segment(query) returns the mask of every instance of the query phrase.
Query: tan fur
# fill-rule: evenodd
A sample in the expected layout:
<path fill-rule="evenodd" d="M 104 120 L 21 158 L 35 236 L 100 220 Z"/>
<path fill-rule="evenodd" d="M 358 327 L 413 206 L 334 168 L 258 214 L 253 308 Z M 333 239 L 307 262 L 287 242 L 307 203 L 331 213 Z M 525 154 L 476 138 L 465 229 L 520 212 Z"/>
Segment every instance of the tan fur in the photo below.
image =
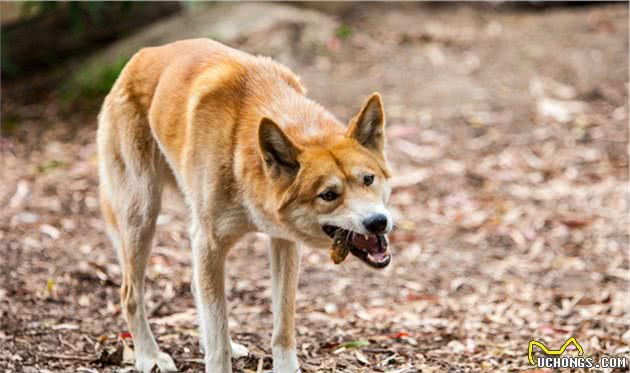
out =
<path fill-rule="evenodd" d="M 138 369 L 146 373 L 155 365 L 165 371 L 176 369 L 169 356 L 159 351 L 147 322 L 144 307 L 144 270 L 149 254 L 164 181 L 174 176 L 190 210 L 194 268 L 193 290 L 200 316 L 201 342 L 206 354 L 206 372 L 231 372 L 230 354 L 243 352 L 243 347 L 231 343 L 227 330 L 224 284 L 224 259 L 231 246 L 247 232 L 260 231 L 271 235 L 271 256 L 274 293 L 274 329 L 272 341 L 275 372 L 284 373 L 298 371 L 293 329 L 300 246 L 328 247 L 332 241 L 322 230 L 322 224 L 329 220 L 341 227 L 361 232 L 358 222 L 364 205 L 383 209 L 389 193 L 387 182 L 389 172 L 384 153 L 384 119 L 380 97 L 374 94 L 347 128 L 322 107 L 304 96 L 305 90 L 291 71 L 267 58 L 252 56 L 207 39 L 194 39 L 141 50 L 128 63 L 104 102 L 99 118 L 98 141 L 101 204 L 109 234 L 118 251 L 123 270 L 121 296 L 122 307 L 134 339 Z M 317 197 L 327 188 L 336 188 L 342 195 L 331 204 Z M 361 181 L 366 172 L 373 173 L 378 181 L 368 188 Z"/>

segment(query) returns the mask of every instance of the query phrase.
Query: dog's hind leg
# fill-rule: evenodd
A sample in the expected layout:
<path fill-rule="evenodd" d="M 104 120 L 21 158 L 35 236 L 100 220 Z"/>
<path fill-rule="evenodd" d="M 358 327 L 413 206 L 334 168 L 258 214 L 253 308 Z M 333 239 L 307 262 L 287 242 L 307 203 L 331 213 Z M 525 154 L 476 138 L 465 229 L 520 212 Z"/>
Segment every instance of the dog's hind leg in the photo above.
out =
<path fill-rule="evenodd" d="M 150 128 L 144 117 L 135 112 L 131 106 L 120 96 L 107 99 L 99 119 L 98 137 L 100 189 L 100 200 L 108 232 L 117 251 L 122 270 L 121 293 L 122 310 L 133 338 L 135 351 L 136 369 L 144 373 L 150 373 L 156 365 L 162 372 L 177 371 L 176 367 L 170 356 L 160 351 L 150 328 L 146 315 L 144 299 L 144 282 L 145 268 L 150 254 L 156 219 L 160 209 L 162 188 L 162 178 L 166 170 L 165 162 L 150 132 Z M 121 102 L 109 102 L 117 99 Z"/>
<path fill-rule="evenodd" d="M 192 289 L 196 303 L 198 313 L 200 329 L 200 341 L 205 357 L 205 373 L 232 373 L 231 359 L 232 353 L 231 342 L 228 331 L 227 304 L 225 294 L 225 257 L 231 247 L 238 237 L 226 237 L 214 234 L 212 227 L 207 218 L 199 217 L 193 210 L 190 232 L 194 265 L 193 269 Z"/>

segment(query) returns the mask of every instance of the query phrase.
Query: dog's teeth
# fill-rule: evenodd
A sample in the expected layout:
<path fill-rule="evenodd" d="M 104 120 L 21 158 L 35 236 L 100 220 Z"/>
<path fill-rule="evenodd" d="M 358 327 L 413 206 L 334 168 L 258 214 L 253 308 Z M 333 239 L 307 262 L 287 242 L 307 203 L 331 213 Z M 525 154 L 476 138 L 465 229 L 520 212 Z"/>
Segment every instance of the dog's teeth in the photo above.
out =
<path fill-rule="evenodd" d="M 363 238 L 366 240 L 368 240 L 368 236 L 364 234 L 363 233 Z"/>

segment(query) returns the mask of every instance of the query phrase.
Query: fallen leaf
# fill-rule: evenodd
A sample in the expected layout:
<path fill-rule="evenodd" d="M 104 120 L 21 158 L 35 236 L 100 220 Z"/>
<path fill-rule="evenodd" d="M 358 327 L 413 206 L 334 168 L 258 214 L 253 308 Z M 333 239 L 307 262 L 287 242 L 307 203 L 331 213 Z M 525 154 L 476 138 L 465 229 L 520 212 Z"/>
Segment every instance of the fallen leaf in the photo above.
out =
<path fill-rule="evenodd" d="M 49 297 L 53 297 L 54 295 L 54 290 L 55 284 L 53 279 L 49 279 L 47 280 L 46 291 L 46 295 Z"/>
<path fill-rule="evenodd" d="M 123 345 L 122 362 L 124 364 L 129 364 L 131 365 L 135 363 L 135 355 L 133 350 L 123 341 Z"/>
<path fill-rule="evenodd" d="M 364 365 L 368 365 L 369 363 L 369 361 L 366 356 L 359 351 L 355 351 L 354 353 L 355 357 L 360 363 Z"/>
<path fill-rule="evenodd" d="M 40 232 L 41 232 L 56 240 L 60 237 L 61 233 L 58 229 L 52 226 L 47 224 L 44 224 L 40 226 Z"/>
<path fill-rule="evenodd" d="M 93 362 L 94 363 L 100 366 L 117 366 L 121 365 L 123 361 L 124 352 L 124 348 L 121 344 L 117 348 L 113 349 L 103 349 L 98 356 Z"/>
<path fill-rule="evenodd" d="M 342 347 L 347 349 L 356 348 L 367 346 L 370 344 L 368 341 L 364 340 L 354 340 L 356 341 L 351 341 L 342 343 L 341 346 Z"/>
<path fill-rule="evenodd" d="M 9 202 L 9 208 L 16 208 L 20 206 L 28 195 L 30 191 L 29 184 L 26 180 L 20 180 L 17 185 L 16 190 L 14 194 Z"/>
<path fill-rule="evenodd" d="M 567 334 L 570 332 L 569 331 L 564 329 L 556 328 L 550 325 L 544 325 L 539 328 L 540 332 L 544 333 L 545 334 Z"/>
<path fill-rule="evenodd" d="M 58 324 L 51 327 L 51 329 L 56 330 L 76 330 L 80 329 L 80 326 L 78 324 L 66 323 L 61 323 L 63 324 Z"/>
<path fill-rule="evenodd" d="M 580 228 L 589 225 L 592 221 L 593 220 L 584 219 L 574 218 L 572 219 L 567 219 L 561 220 L 561 223 L 565 225 L 570 228 Z"/>
<path fill-rule="evenodd" d="M 432 303 L 436 303 L 440 300 L 438 296 L 434 294 L 422 293 L 411 293 L 406 296 L 407 301 L 427 301 Z"/>
<path fill-rule="evenodd" d="M 403 331 L 401 332 L 400 332 L 388 335 L 389 338 L 395 339 L 399 339 L 404 337 L 408 337 L 410 336 L 409 333 Z"/>
<path fill-rule="evenodd" d="M 537 103 L 537 110 L 539 115 L 550 118 L 561 123 L 566 123 L 571 121 L 579 113 L 583 112 L 586 106 L 582 101 L 558 100 L 546 98 L 542 98 Z"/>

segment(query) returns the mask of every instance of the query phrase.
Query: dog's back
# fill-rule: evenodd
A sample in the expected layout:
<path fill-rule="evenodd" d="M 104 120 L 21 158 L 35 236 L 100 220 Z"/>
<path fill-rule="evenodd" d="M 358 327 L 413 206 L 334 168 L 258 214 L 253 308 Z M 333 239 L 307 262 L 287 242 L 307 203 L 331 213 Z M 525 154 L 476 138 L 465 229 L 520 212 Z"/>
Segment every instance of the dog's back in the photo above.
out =
<path fill-rule="evenodd" d="M 181 170 L 181 177 L 186 177 L 186 159 L 195 155 L 186 153 L 186 149 L 195 149 L 194 142 L 212 137 L 211 142 L 220 147 L 214 150 L 222 157 L 233 154 L 234 126 L 239 122 L 247 122 L 247 116 L 259 116 L 256 111 L 237 111 L 246 96 L 258 101 L 251 107 L 262 107 L 278 89 L 274 85 L 280 80 L 301 95 L 305 92 L 297 77 L 290 70 L 266 57 L 256 57 L 207 39 L 181 40 L 164 46 L 142 49 L 130 60 L 104 102 L 99 121 L 99 141 L 105 147 L 109 143 L 123 141 L 116 134 L 125 134 L 125 142 L 148 148 L 154 145 L 149 138 L 154 137 L 176 175 Z"/>

